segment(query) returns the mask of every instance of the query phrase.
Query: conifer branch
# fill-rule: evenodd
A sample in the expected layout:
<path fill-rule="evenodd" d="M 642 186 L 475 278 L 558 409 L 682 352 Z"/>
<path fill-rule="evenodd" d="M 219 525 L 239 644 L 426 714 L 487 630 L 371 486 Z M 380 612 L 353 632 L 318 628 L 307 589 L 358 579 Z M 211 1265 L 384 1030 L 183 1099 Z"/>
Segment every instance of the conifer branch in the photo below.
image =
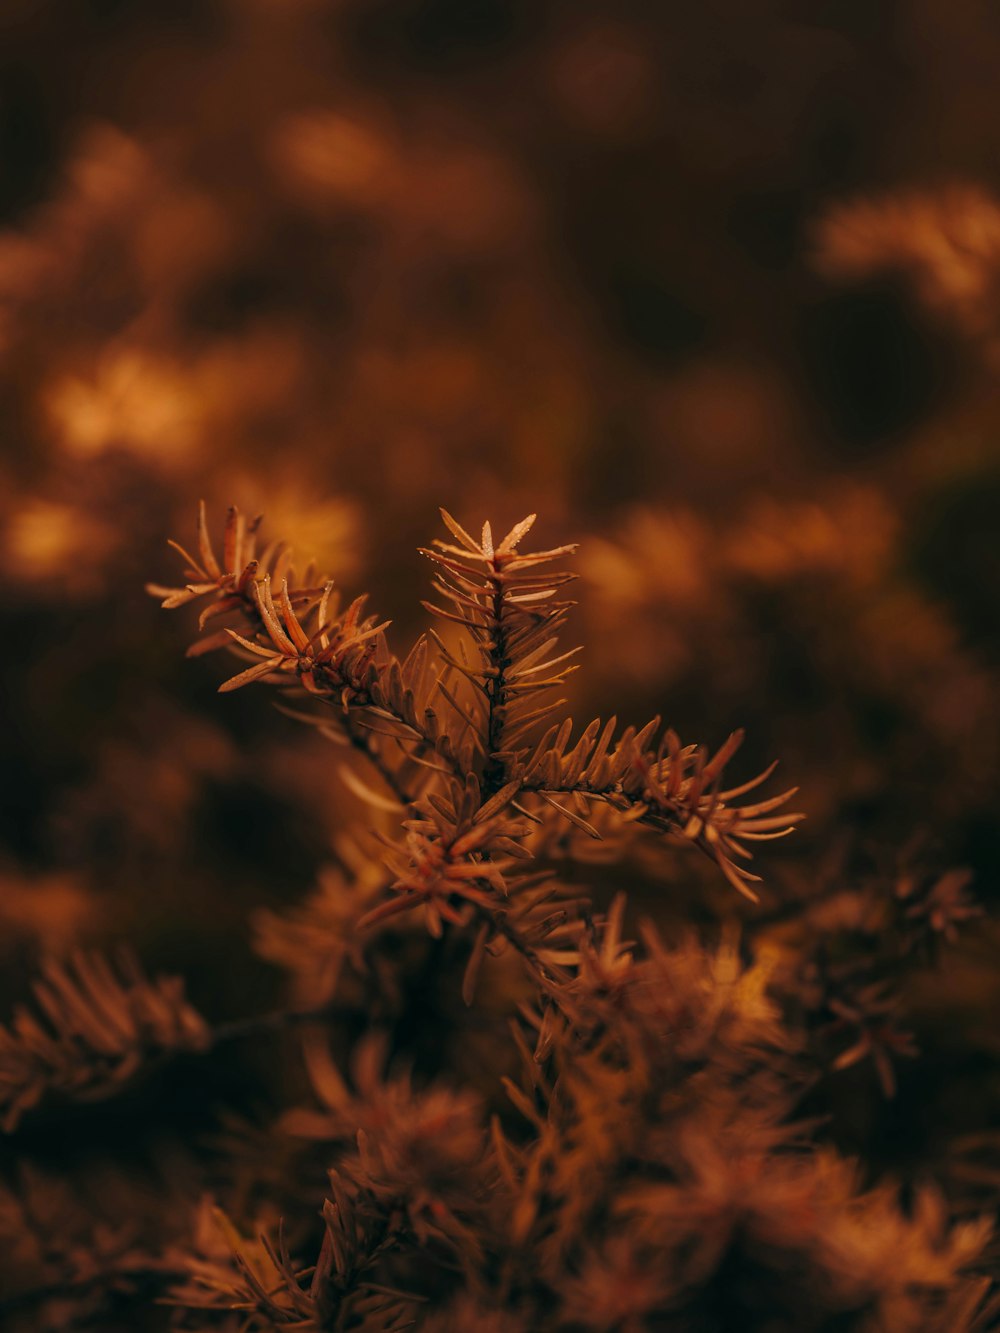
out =
<path fill-rule="evenodd" d="M 114 966 L 98 954 L 77 953 L 67 964 L 49 959 L 34 987 L 35 1012 L 21 1006 L 8 1027 L 0 1027 L 0 1126 L 8 1133 L 15 1129 L 23 1115 L 51 1097 L 82 1101 L 101 1100 L 114 1094 L 146 1066 L 168 1054 L 205 1052 L 212 1044 L 209 1027 L 186 1000 L 179 978 L 147 979 L 133 955 L 122 950 Z"/>
<path fill-rule="evenodd" d="M 829 1041 L 825 1065 L 839 1070 L 869 1059 L 890 1093 L 896 1056 L 913 1054 L 891 983 L 976 913 L 962 873 L 898 886 L 891 913 L 852 916 L 854 936 L 891 927 L 900 947 L 855 962 L 818 923 L 816 947 L 787 958 L 778 947 L 756 949 L 725 926 L 712 947 L 690 933 L 668 941 L 646 922 L 629 938 L 623 893 L 603 912 L 545 868 L 583 842 L 618 860 L 633 837 L 681 837 L 711 857 L 733 888 L 753 899 L 752 844 L 786 836 L 803 816 L 784 812 L 792 792 L 758 797 L 774 766 L 742 783 L 727 776 L 743 735 L 735 731 L 716 752 L 682 742 L 656 718 L 640 728 L 595 719 L 576 735 L 558 694 L 576 664 L 558 643 L 569 605 L 561 593 L 572 574 L 546 571 L 574 548 L 522 552 L 533 515 L 496 542 L 487 522 L 478 541 L 446 513 L 451 542 L 436 541 L 433 614 L 441 621 L 400 661 L 361 597 L 342 608 L 329 579 L 296 578 L 287 547 L 255 554 L 256 527 L 231 511 L 218 557 L 200 512 L 197 559 L 183 552 L 190 584 L 157 592 L 169 607 L 207 599 L 202 621 L 233 619 L 195 649 L 228 646 L 245 664 L 222 692 L 259 682 L 312 705 L 304 719 L 342 745 L 344 785 L 379 815 L 380 861 L 348 842 L 310 900 L 285 915 L 258 914 L 258 952 L 292 971 L 296 1004 L 209 1027 L 175 985 L 85 959 L 49 968 L 36 994 L 47 1021 L 20 1014 L 0 1036 L 0 1101 L 11 1122 L 47 1096 L 106 1097 L 149 1063 L 300 1029 L 309 1104 L 284 1107 L 266 1132 L 268 1163 L 231 1153 L 247 1171 L 223 1211 L 203 1203 L 191 1232 L 150 1250 L 117 1235 L 81 1241 L 82 1262 L 51 1266 L 52 1283 L 13 1297 L 13 1312 L 62 1298 L 85 1313 L 102 1292 L 147 1300 L 159 1285 L 182 1327 L 393 1332 L 416 1323 L 430 1330 L 478 1328 L 499 1309 L 512 1330 L 716 1326 L 715 1290 L 733 1265 L 781 1292 L 775 1326 L 825 1327 L 830 1322 L 982 1333 L 996 1308 L 979 1267 L 992 1231 L 986 1218 L 953 1218 L 935 1190 L 918 1190 L 905 1210 L 887 1186 L 861 1192 L 848 1164 L 794 1123 L 815 1045 Z M 387 1052 L 406 1051 L 411 999 L 434 987 L 474 1004 L 481 991 L 510 1019 L 517 1077 L 503 1078 L 511 1109 L 487 1129 L 478 1095 L 416 1078 Z M 454 1017 L 454 1032 L 489 1043 L 491 1007 L 480 1025 Z M 296 1227 L 274 1221 L 287 1196 L 309 1216 Z M 298 1177 L 332 1165 L 316 1229 L 321 1186 Z M 346 1072 L 330 1049 L 351 1033 Z M 419 1313 L 425 1293 L 440 1294 L 444 1309 Z M 296 1181 L 274 1187 L 288 1161 Z M 491 965 L 505 951 L 518 966 Z"/>
<path fill-rule="evenodd" d="M 791 793 L 741 806 L 735 800 L 764 782 L 771 770 L 740 786 L 722 789 L 723 774 L 743 735 L 736 732 L 712 758 L 698 746 L 681 747 L 674 732 L 655 720 L 639 730 L 593 720 L 570 749 L 571 721 L 551 721 L 563 702 L 552 697 L 576 665 L 557 642 L 571 604 L 560 593 L 573 575 L 545 567 L 574 551 L 573 545 L 526 553 L 519 549 L 535 520 L 531 514 L 496 544 L 488 522 L 478 542 L 444 509 L 441 515 L 455 542 L 438 541 L 421 552 L 437 566 L 433 586 L 447 606 L 424 603 L 433 614 L 464 632 L 457 656 L 435 631 L 421 637 L 404 663 L 393 656 L 385 640 L 385 624 L 363 614 L 364 597 L 339 612 L 328 580 L 317 598 L 315 588 L 294 589 L 285 547 L 280 571 L 251 562 L 236 572 L 249 550 L 238 515 L 231 511 L 221 565 L 210 548 L 202 509 L 199 520 L 199 561 L 189 560 L 189 574 L 201 581 L 167 596 L 168 607 L 213 592 L 219 612 L 238 604 L 257 626 L 252 638 L 227 628 L 233 648 L 251 658 L 251 665 L 221 687 L 227 691 L 257 680 L 294 687 L 334 708 L 333 730 L 374 765 L 401 810 L 403 836 L 387 845 L 391 896 L 367 911 L 357 925 L 362 929 L 420 907 L 431 932 L 504 918 L 505 928 L 494 933 L 517 946 L 533 968 L 547 966 L 537 947 L 511 927 L 504 904 L 522 875 L 517 863 L 530 856 L 537 806 L 548 808 L 595 840 L 604 836 L 585 815 L 591 802 L 606 804 L 625 822 L 686 838 L 712 857 L 737 891 L 756 901 L 746 843 L 784 836 L 802 816 L 775 814 Z M 393 803 L 344 770 L 344 782 L 374 806 L 390 811 Z M 384 746 L 397 747 L 409 772 L 422 777 L 411 786 Z M 277 572 L 282 573 L 278 597 L 272 589 Z"/>
<path fill-rule="evenodd" d="M 288 1328 L 341 1330 L 352 1326 L 354 1319 L 378 1319 L 378 1328 L 386 1333 L 405 1327 L 403 1319 L 413 1302 L 401 1293 L 387 1293 L 367 1277 L 385 1252 L 400 1241 L 407 1229 L 386 1210 L 366 1208 L 364 1197 L 350 1192 L 331 1172 L 329 1197 L 322 1204 L 323 1236 L 316 1262 L 306 1267 L 293 1260 L 281 1226 L 275 1239 L 264 1230 L 254 1238 L 243 1237 L 224 1212 L 205 1201 L 197 1225 L 192 1246 L 174 1249 L 170 1256 L 177 1276 L 164 1299 L 183 1313 L 206 1319 L 239 1311 L 247 1326 L 268 1331 Z"/>

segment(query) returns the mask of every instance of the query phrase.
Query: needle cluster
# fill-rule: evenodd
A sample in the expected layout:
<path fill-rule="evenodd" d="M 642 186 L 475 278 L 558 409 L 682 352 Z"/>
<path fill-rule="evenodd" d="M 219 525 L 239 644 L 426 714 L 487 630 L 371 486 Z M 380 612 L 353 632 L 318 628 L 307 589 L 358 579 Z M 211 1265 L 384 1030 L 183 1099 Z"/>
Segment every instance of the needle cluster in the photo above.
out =
<path fill-rule="evenodd" d="M 986 1217 L 955 1216 L 932 1184 L 903 1203 L 889 1182 L 869 1187 L 799 1108 L 817 1078 L 816 1015 L 841 1022 L 850 1034 L 827 1060 L 827 1074 L 871 1056 L 884 1083 L 895 1052 L 872 1045 L 889 1029 L 870 1018 L 885 994 L 874 962 L 826 972 L 816 999 L 819 928 L 783 950 L 779 931 L 760 949 L 730 924 L 710 939 L 630 921 L 625 893 L 594 903 L 564 876 L 579 841 L 597 843 L 622 877 L 638 844 L 672 842 L 705 853 L 741 901 L 758 902 L 752 848 L 790 833 L 802 816 L 785 810 L 791 791 L 759 796 L 774 767 L 746 780 L 728 777 L 742 733 L 713 750 L 685 743 L 657 717 L 639 726 L 598 719 L 574 729 L 563 692 L 578 650 L 563 647 L 572 546 L 525 551 L 534 515 L 496 541 L 488 522 L 478 539 L 442 510 L 448 536 L 421 552 L 433 565 L 433 624 L 401 658 L 363 597 L 342 602 L 331 578 L 296 566 L 286 545 L 256 546 L 259 523 L 230 510 L 218 557 L 201 507 L 196 558 L 181 548 L 184 583 L 149 587 L 167 609 L 202 603 L 194 655 L 224 649 L 238 661 L 219 689 L 270 688 L 284 711 L 339 745 L 338 778 L 365 813 L 312 898 L 286 911 L 256 914 L 257 951 L 289 973 L 289 1008 L 212 1027 L 187 1004 L 177 982 L 148 982 L 132 963 L 120 975 L 95 957 L 49 968 L 35 995 L 45 1021 L 22 1012 L 0 1036 L 0 1101 L 9 1131 L 45 1100 L 107 1097 L 153 1062 L 181 1052 L 206 1058 L 246 1036 L 277 1043 L 282 1061 L 296 1061 L 299 1081 L 276 1080 L 273 1115 L 230 1121 L 184 1217 L 97 1260 L 100 1245 L 42 1254 L 40 1281 L 6 1305 L 25 1330 L 90 1320 L 103 1293 L 181 1331 L 387 1333 L 415 1326 L 429 1333 L 620 1333 L 748 1330 L 979 1333 L 995 1325 Z M 957 879 L 899 892 L 894 920 L 907 957 L 930 938 L 947 942 L 976 911 Z"/>

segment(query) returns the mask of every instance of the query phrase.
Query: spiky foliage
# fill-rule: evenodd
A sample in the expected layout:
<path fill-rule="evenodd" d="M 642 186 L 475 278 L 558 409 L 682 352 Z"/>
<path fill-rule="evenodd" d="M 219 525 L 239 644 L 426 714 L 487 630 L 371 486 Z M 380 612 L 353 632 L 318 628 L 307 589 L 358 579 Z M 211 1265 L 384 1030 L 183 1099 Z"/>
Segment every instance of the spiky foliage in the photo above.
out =
<path fill-rule="evenodd" d="M 895 1095 L 897 1062 L 919 1054 L 913 1034 L 905 1025 L 903 1000 L 907 983 L 941 958 L 944 947 L 957 939 L 960 927 L 982 915 L 982 908 L 970 897 L 968 871 L 954 870 L 936 875 L 905 869 L 892 876 L 877 873 L 852 883 L 838 877 L 833 884 L 819 886 L 807 902 L 791 901 L 771 920 L 758 923 L 758 948 L 772 959 L 784 995 L 792 998 L 806 1022 L 815 1055 L 828 1067 L 843 1070 L 863 1062 L 870 1063 L 887 1098 Z"/>
<path fill-rule="evenodd" d="M 527 1303 L 527 1327 L 690 1330 L 734 1328 L 907 1330 L 975 1327 L 989 1284 L 962 1275 L 982 1254 L 991 1223 L 980 1218 L 950 1229 L 942 1201 L 932 1189 L 921 1195 L 911 1220 L 888 1187 L 864 1194 L 852 1166 L 809 1142 L 808 1127 L 788 1120 L 795 1085 L 795 1040 L 768 993 L 768 965 L 745 966 L 731 937 L 712 956 L 692 941 L 670 948 L 647 926 L 642 956 L 621 935 L 621 899 L 594 940 L 582 950 L 571 1001 L 528 1016 L 537 1037 L 533 1052 L 525 1048 L 522 1081 L 509 1089 L 531 1130 L 513 1143 L 494 1130 L 507 1190 L 508 1299 Z"/>
<path fill-rule="evenodd" d="M 0 1027 L 0 1121 L 7 1132 L 15 1128 L 24 1114 L 49 1098 L 69 1098 L 80 1101 L 101 1099 L 114 1093 L 153 1059 L 180 1052 L 205 1051 L 210 1039 L 207 1025 L 185 999 L 180 978 L 147 979 L 136 959 L 123 950 L 116 970 L 102 955 L 78 953 L 67 964 L 50 959 L 34 987 L 35 1012 L 21 1006 L 8 1027 Z"/>
<path fill-rule="evenodd" d="M 178 1307 L 178 1328 L 219 1327 L 242 1331 L 256 1329 L 343 1330 L 364 1328 L 372 1333 L 393 1333 L 411 1325 L 410 1304 L 403 1295 L 381 1290 L 367 1281 L 365 1276 L 395 1239 L 377 1210 L 365 1209 L 331 1175 L 330 1196 L 323 1202 L 323 1235 L 316 1262 L 306 1269 L 292 1260 L 282 1233 L 273 1241 L 265 1234 L 250 1239 L 242 1237 L 225 1214 L 204 1200 L 197 1216 L 191 1246 L 172 1255 L 181 1274 L 166 1298 Z"/>
<path fill-rule="evenodd" d="M 764 782 L 772 770 L 727 789 L 723 776 L 743 736 L 735 732 L 713 756 L 697 745 L 682 746 L 675 732 L 655 719 L 638 729 L 595 719 L 576 736 L 557 693 L 575 667 L 576 649 L 563 651 L 558 640 L 570 605 L 563 593 L 573 574 L 549 567 L 574 551 L 572 545 L 525 553 L 520 549 L 536 518 L 532 514 L 495 543 L 488 522 L 478 542 L 445 511 L 441 511 L 454 542 L 438 540 L 422 553 L 437 567 L 433 587 L 445 605 L 425 603 L 453 639 L 433 630 L 421 636 L 404 661 L 394 656 L 378 618 L 363 615 L 363 598 L 340 610 L 328 580 L 315 587 L 295 583 L 286 548 L 272 570 L 249 558 L 245 522 L 234 509 L 227 520 L 224 561 L 217 561 L 200 515 L 200 563 L 187 556 L 193 584 L 166 592 L 164 607 L 175 607 L 200 596 L 212 598 L 200 621 L 234 612 L 243 621 L 200 647 L 229 645 L 258 660 L 219 687 L 226 692 L 259 680 L 320 701 L 326 708 L 313 722 L 326 732 L 334 731 L 365 752 L 382 780 L 377 791 L 352 774 L 349 785 L 379 808 L 402 808 L 402 835 L 388 840 L 389 895 L 363 919 L 367 925 L 419 908 L 432 934 L 444 924 L 484 927 L 483 947 L 513 942 L 536 967 L 555 966 L 565 928 L 554 922 L 536 875 L 521 873 L 554 817 L 598 840 L 603 836 L 590 817 L 595 807 L 609 808 L 619 829 L 634 824 L 655 834 L 679 834 L 712 856 L 737 890 L 753 899 L 748 843 L 786 835 L 801 816 L 778 812 L 792 792 L 741 805 L 740 799 Z"/>
<path fill-rule="evenodd" d="M 953 1224 L 938 1192 L 926 1187 L 908 1212 L 888 1185 L 865 1192 L 852 1165 L 810 1142 L 810 1128 L 788 1119 L 798 1083 L 796 1042 L 768 994 L 769 966 L 741 963 L 737 938 L 730 936 L 711 954 L 692 938 L 670 948 L 648 927 L 641 955 L 622 934 L 624 900 L 619 898 L 578 954 L 571 983 L 542 996 L 514 1028 L 520 1075 L 506 1081 L 509 1110 L 487 1121 L 475 1099 L 434 1085 L 418 1091 L 405 1074 L 385 1075 L 385 1042 L 366 1038 L 356 1049 L 349 1081 L 339 1072 L 319 1036 L 306 1045 L 314 1103 L 286 1112 L 281 1132 L 321 1148 L 337 1165 L 329 1180 L 314 1270 L 292 1262 L 280 1228 L 246 1241 L 219 1218 L 211 1262 L 199 1251 L 175 1257 L 187 1274 L 171 1295 L 191 1312 L 214 1311 L 216 1328 L 239 1309 L 248 1328 L 381 1329 L 405 1318 L 428 1330 L 604 1330 L 771 1328 L 786 1330 L 980 1330 L 993 1326 L 988 1279 L 968 1272 L 981 1258 L 991 1227 L 984 1217 Z"/>
<path fill-rule="evenodd" d="M 286 1058 L 300 1054 L 307 1092 L 283 1064 L 272 1092 L 277 1109 L 258 1123 L 227 1121 L 191 1223 L 136 1251 L 124 1231 L 17 1298 L 10 1311 L 43 1320 L 56 1292 L 65 1328 L 91 1319 L 102 1292 L 143 1301 L 154 1288 L 177 1329 L 254 1333 L 392 1333 L 405 1327 L 497 1333 L 759 1330 L 979 1333 L 992 1325 L 988 1219 L 953 1215 L 933 1186 L 920 1189 L 906 1208 L 889 1182 L 870 1188 L 800 1111 L 821 1067 L 844 1068 L 869 1055 L 889 1084 L 891 954 L 873 941 L 892 932 L 898 961 L 932 953 L 975 913 L 961 877 L 902 882 L 889 905 L 861 917 L 873 944 L 841 963 L 822 909 L 795 950 L 784 947 L 780 914 L 755 932 L 727 924 L 711 942 L 688 930 L 669 938 L 645 922 L 631 941 L 624 893 L 603 910 L 563 877 L 582 840 L 622 867 L 643 843 L 688 842 L 708 855 L 743 899 L 755 900 L 749 846 L 787 834 L 801 816 L 779 813 L 791 793 L 746 800 L 772 772 L 731 784 L 725 776 L 742 736 L 735 732 L 714 752 L 684 744 L 656 718 L 639 728 L 596 719 L 574 734 L 561 691 L 576 663 L 558 641 L 570 607 L 560 563 L 573 547 L 523 552 L 533 515 L 495 542 L 488 523 L 477 540 L 445 513 L 449 537 L 423 552 L 435 566 L 432 628 L 400 659 L 362 597 L 342 604 L 330 579 L 296 571 L 287 546 L 253 554 L 258 525 L 231 509 L 218 559 L 201 510 L 197 560 L 183 552 L 189 585 L 152 589 L 169 609 L 203 599 L 200 625 L 217 624 L 195 653 L 225 647 L 249 664 L 221 684 L 224 694 L 254 683 L 279 689 L 282 709 L 342 746 L 341 782 L 373 828 L 352 830 L 312 898 L 286 912 L 257 913 L 257 951 L 290 972 L 292 1007 L 207 1028 L 170 984 L 118 978 L 94 959 L 50 969 L 37 994 L 53 1032 L 20 1014 L 0 1050 L 12 1125 L 23 1110 L 51 1092 L 81 1098 L 113 1092 L 149 1056 L 213 1050 L 245 1036 L 277 1040 Z M 822 1032 L 840 1022 L 839 1038 L 822 1054 Z"/>

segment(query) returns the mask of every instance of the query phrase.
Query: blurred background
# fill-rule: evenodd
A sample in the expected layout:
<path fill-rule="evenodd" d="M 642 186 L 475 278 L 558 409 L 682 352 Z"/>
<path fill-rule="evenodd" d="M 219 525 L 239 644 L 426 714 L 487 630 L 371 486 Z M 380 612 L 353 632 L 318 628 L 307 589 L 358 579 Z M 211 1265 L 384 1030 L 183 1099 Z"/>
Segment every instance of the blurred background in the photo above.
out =
<path fill-rule="evenodd" d="M 184 660 L 192 619 L 160 612 L 143 583 L 177 581 L 168 535 L 189 543 L 202 496 L 218 530 L 229 502 L 257 512 L 353 593 L 369 588 L 403 648 L 422 625 L 428 569 L 414 548 L 438 533 L 441 503 L 473 529 L 487 516 L 502 527 L 537 509 L 541 542 L 581 541 L 575 636 L 588 647 L 572 700 L 578 716 L 664 714 L 685 739 L 715 745 L 744 724 L 743 777 L 775 757 L 810 821 L 792 841 L 769 851 L 766 908 L 840 875 L 968 866 L 984 903 L 997 901 L 1000 746 L 1000 116 L 1000 13 L 984 0 L 705 4 L 513 0 L 5 0 L 0 21 L 0 521 L 5 629 L 0 909 L 5 999 L 21 991 L 41 952 L 131 938 L 148 964 L 186 972 L 194 998 L 214 1016 L 245 1011 L 278 985 L 248 950 L 250 912 L 300 900 L 333 857 L 336 832 L 353 813 L 324 744 L 276 714 L 261 691 L 217 699 L 218 659 Z M 991 1016 L 1000 995 L 991 925 L 978 924 L 926 1006 L 924 1041 L 940 1051 L 932 1082 L 975 1126 L 1000 1109 Z M 887 1144 L 900 1115 L 881 1109 Z"/>

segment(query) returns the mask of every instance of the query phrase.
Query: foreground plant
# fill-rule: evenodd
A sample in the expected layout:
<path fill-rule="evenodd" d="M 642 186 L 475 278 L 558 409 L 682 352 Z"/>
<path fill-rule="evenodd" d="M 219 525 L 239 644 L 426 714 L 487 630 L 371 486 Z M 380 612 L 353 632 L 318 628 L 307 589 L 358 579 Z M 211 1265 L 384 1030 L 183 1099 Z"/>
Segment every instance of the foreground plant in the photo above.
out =
<path fill-rule="evenodd" d="M 104 1266 L 78 1244 L 40 1256 L 41 1280 L 7 1307 L 27 1328 L 90 1318 L 102 1292 L 152 1311 L 165 1300 L 177 1329 L 460 1330 L 971 1330 L 991 1327 L 990 1277 L 978 1271 L 992 1230 L 987 1219 L 953 1219 L 936 1189 L 925 1187 L 905 1211 L 887 1186 L 862 1191 L 852 1168 L 795 1116 L 810 1073 L 811 1018 L 787 950 L 752 954 L 729 929 L 711 946 L 689 933 L 670 940 L 644 922 L 639 945 L 627 938 L 625 895 L 601 911 L 564 880 L 566 862 L 585 857 L 588 842 L 622 870 L 643 842 L 680 841 L 708 855 L 739 895 L 756 902 L 751 845 L 787 835 L 802 816 L 783 812 L 791 792 L 757 798 L 772 769 L 740 783 L 726 776 L 742 736 L 736 732 L 714 753 L 682 742 L 656 718 L 639 728 L 596 719 L 575 733 L 559 691 L 576 665 L 560 643 L 572 575 L 557 568 L 574 547 L 524 552 L 534 515 L 495 542 L 489 523 L 478 540 L 442 510 L 449 537 L 430 548 L 437 624 L 400 660 L 362 597 L 343 605 L 331 580 L 295 568 L 287 547 L 256 549 L 257 525 L 230 510 L 220 559 L 200 513 L 197 558 L 184 551 L 186 584 L 152 589 L 168 608 L 203 602 L 194 655 L 226 647 L 247 664 L 221 684 L 222 693 L 257 684 L 279 690 L 283 708 L 345 748 L 339 776 L 368 812 L 315 898 L 287 914 L 258 917 L 258 949 L 291 972 L 291 1007 L 213 1029 L 194 1013 L 174 983 L 123 982 L 92 959 L 50 973 L 38 996 L 45 1022 L 22 1014 L 0 1039 L 0 1082 L 9 1130 L 44 1102 L 110 1095 L 141 1070 L 143 1058 L 206 1058 L 224 1042 L 252 1034 L 301 1047 L 313 1100 L 284 1106 L 272 1123 L 234 1125 L 213 1166 L 218 1200 L 191 1201 L 191 1218 L 154 1239 L 117 1233 Z M 842 989 L 824 996 L 829 1018 L 864 1025 Z M 845 1067 L 875 1048 L 869 1028 L 832 1063 Z M 430 1074 L 414 1005 L 422 1006 L 437 1054 Z M 876 1062 L 885 1083 L 891 1054 L 879 1045 Z M 14 1192 L 11 1216 L 31 1204 Z"/>

